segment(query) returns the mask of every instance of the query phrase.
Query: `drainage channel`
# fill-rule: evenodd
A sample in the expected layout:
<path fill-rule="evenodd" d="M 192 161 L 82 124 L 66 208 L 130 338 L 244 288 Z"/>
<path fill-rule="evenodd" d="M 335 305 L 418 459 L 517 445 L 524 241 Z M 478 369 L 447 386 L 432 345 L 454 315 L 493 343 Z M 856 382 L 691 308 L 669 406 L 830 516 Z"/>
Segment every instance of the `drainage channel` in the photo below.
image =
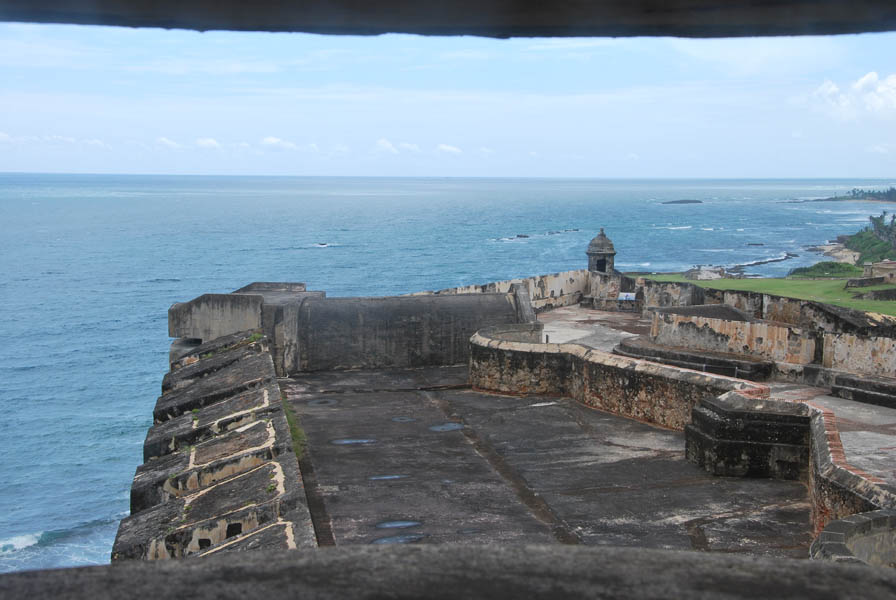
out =
<path fill-rule="evenodd" d="M 459 423 L 451 423 L 458 425 L 448 430 L 460 430 L 475 449 L 513 490 L 518 499 L 530 510 L 537 519 L 550 526 L 552 534 L 561 544 L 583 544 L 582 540 L 553 510 L 546 502 L 527 486 L 525 482 L 494 448 L 491 444 L 481 438 L 473 428 L 464 426 Z M 449 419 L 456 418 L 449 402 L 438 394 L 421 390 L 419 393 L 439 408 Z"/>
<path fill-rule="evenodd" d="M 309 446 L 307 443 L 301 456 L 297 460 L 302 479 L 308 507 L 318 546 L 335 546 L 335 540 L 332 530 L 331 519 L 328 513 L 322 496 L 314 469 Z M 285 402 L 289 402 L 289 394 L 286 386 L 281 386 L 281 394 L 285 395 Z"/>

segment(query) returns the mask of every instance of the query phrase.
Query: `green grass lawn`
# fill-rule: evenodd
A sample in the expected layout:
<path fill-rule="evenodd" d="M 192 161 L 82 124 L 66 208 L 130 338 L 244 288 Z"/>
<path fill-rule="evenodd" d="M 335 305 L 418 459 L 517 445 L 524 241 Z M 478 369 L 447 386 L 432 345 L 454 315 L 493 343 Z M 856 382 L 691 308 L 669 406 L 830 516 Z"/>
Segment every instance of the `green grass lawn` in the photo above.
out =
<path fill-rule="evenodd" d="M 730 290 L 751 291 L 826 303 L 862 311 L 886 314 L 896 316 L 896 301 L 883 301 L 857 300 L 852 297 L 853 290 L 847 291 L 845 287 L 846 279 L 763 278 L 741 279 L 724 279 L 708 281 L 692 281 L 686 279 L 680 274 L 643 275 L 656 281 L 683 282 L 693 283 L 704 288 Z M 859 288 L 855 290 L 859 293 L 875 289 L 886 289 L 896 287 L 892 285 L 884 285 L 868 288 Z"/>

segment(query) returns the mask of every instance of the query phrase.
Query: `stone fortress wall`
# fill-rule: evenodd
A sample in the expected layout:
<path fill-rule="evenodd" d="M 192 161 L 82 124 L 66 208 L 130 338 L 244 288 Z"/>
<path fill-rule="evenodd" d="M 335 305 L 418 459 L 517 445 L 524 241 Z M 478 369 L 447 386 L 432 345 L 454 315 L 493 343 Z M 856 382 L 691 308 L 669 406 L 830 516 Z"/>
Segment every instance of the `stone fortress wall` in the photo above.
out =
<path fill-rule="evenodd" d="M 709 290 L 687 283 L 664 283 L 626 277 L 613 270 L 613 244 L 602 232 L 589 247 L 589 269 L 388 298 L 329 298 L 300 284 L 253 283 L 230 294 L 209 294 L 170 307 L 169 332 L 178 338 L 171 346 L 171 372 L 166 376 L 145 446 L 145 464 L 138 471 L 132 490 L 132 515 L 122 522 L 114 552 L 114 558 L 164 558 L 270 546 L 288 548 L 316 545 L 301 476 L 301 441 L 295 437 L 276 379 L 310 371 L 468 364 L 473 389 L 508 394 L 565 396 L 600 410 L 684 432 L 688 458 L 715 475 L 800 479 L 808 482 L 815 529 L 859 512 L 896 507 L 896 491 L 845 462 L 833 414 L 818 407 L 772 399 L 765 384 L 628 356 L 615 355 L 575 344 L 545 344 L 536 312 L 580 303 L 608 309 L 640 309 L 652 318 L 650 342 L 658 347 L 765 361 L 774 367 L 763 376 L 838 383 L 844 394 L 891 397 L 887 381 L 868 387 L 865 372 L 892 374 L 894 320 L 819 304 L 762 294 Z"/>

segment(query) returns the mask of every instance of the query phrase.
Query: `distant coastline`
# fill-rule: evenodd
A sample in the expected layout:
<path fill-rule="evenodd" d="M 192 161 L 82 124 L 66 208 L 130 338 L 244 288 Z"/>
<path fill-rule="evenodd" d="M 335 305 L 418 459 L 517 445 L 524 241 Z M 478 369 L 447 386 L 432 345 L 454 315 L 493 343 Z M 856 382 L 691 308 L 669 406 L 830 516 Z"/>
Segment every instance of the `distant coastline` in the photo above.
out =
<path fill-rule="evenodd" d="M 855 201 L 871 202 L 890 203 L 896 203 L 896 187 L 890 187 L 885 190 L 868 190 L 855 188 L 847 195 L 824 198 L 791 200 L 784 203 L 834 202 Z"/>

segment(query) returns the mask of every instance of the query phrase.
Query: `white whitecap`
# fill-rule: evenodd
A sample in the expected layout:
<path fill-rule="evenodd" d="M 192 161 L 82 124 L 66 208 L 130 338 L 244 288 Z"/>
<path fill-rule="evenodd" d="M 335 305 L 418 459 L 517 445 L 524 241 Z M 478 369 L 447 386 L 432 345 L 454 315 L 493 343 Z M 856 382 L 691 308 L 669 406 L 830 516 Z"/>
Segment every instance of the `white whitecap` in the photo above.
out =
<path fill-rule="evenodd" d="M 39 532 L 35 534 L 25 534 L 2 540 L 0 540 L 0 554 L 14 552 L 37 544 L 43 532 Z"/>

